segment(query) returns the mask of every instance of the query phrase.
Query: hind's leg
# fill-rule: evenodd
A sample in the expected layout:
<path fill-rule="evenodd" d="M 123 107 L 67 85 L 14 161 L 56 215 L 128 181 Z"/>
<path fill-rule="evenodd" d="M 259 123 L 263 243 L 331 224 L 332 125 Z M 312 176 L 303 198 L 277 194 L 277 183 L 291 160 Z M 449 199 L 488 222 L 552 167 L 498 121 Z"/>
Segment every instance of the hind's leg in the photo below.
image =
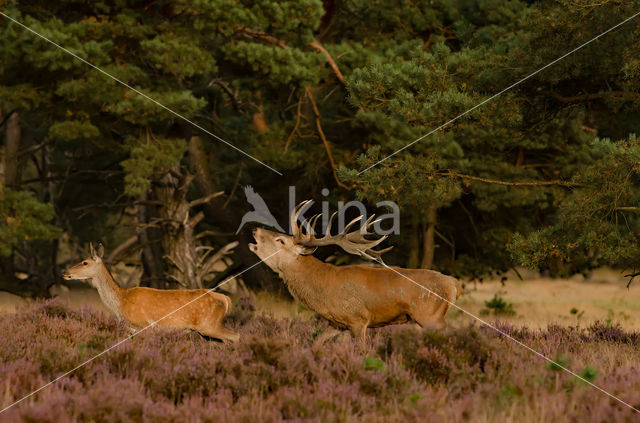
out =
<path fill-rule="evenodd" d="M 241 336 L 236 332 L 228 329 L 223 326 L 222 322 L 224 318 L 224 314 L 219 316 L 212 316 L 203 322 L 200 323 L 195 329 L 202 334 L 207 336 L 219 339 L 226 342 L 237 342 Z"/>
<path fill-rule="evenodd" d="M 237 342 L 240 337 L 239 333 L 227 329 L 220 325 L 220 326 L 212 328 L 211 327 L 201 328 L 195 328 L 201 334 L 209 337 L 218 339 L 227 342 Z"/>

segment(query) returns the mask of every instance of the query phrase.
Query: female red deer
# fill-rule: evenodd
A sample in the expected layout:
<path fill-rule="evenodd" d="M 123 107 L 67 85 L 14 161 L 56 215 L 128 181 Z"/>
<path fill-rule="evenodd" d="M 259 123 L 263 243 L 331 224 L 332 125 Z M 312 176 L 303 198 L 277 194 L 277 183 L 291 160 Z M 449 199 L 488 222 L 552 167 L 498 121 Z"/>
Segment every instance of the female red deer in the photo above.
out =
<path fill-rule="evenodd" d="M 304 234 L 298 223 L 301 212 L 312 201 L 305 201 L 297 206 L 291 216 L 292 236 L 259 228 L 253 231 L 256 244 L 249 244 L 249 248 L 282 278 L 292 295 L 306 306 L 339 327 L 347 328 L 357 337 L 364 341 L 367 327 L 377 327 L 414 321 L 423 327 L 441 327 L 445 324 L 444 316 L 450 305 L 461 295 L 461 283 L 456 279 L 432 270 L 377 267 L 359 265 L 337 266 L 320 261 L 311 255 L 317 247 L 334 244 L 353 254 L 357 254 L 369 259 L 379 260 L 381 254 L 389 250 L 373 250 L 385 237 L 370 241 L 364 237 L 372 234 L 369 230 L 374 223 L 372 215 L 359 231 L 347 232 L 355 223 L 361 220 L 362 216 L 351 221 L 339 235 L 331 236 L 330 231 L 334 213 L 328 223 L 326 236 L 317 239 L 312 232 L 319 215 L 304 224 Z"/>
<path fill-rule="evenodd" d="M 102 260 L 104 251 L 103 246 L 99 244 L 97 252 L 91 244 L 90 249 L 91 256 L 64 272 L 63 279 L 89 280 L 91 285 L 97 289 L 101 299 L 107 308 L 134 327 L 142 328 L 154 323 L 161 327 L 191 329 L 203 335 L 222 340 L 236 342 L 239 338 L 239 334 L 222 327 L 222 321 L 231 308 L 231 300 L 225 295 L 203 289 L 189 290 L 161 290 L 143 287 L 123 288 L 116 283 Z"/>

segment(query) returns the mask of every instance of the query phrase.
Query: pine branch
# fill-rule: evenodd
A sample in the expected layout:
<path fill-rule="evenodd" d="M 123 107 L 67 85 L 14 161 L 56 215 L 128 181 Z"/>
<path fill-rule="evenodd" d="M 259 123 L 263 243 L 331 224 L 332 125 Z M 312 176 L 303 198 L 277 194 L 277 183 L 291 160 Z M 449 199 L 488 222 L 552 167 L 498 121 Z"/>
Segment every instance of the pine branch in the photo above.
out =
<path fill-rule="evenodd" d="M 327 51 L 317 40 L 309 44 L 310 46 L 319 52 L 324 54 L 327 62 L 333 71 L 339 81 L 344 85 L 346 85 L 342 74 L 337 64 L 332 57 L 328 51 Z"/>
<path fill-rule="evenodd" d="M 581 184 L 560 180 L 542 181 L 504 181 L 461 174 L 451 172 L 442 173 L 443 176 L 447 176 L 471 180 L 479 182 L 501 185 L 508 186 L 561 186 L 570 188 L 582 186 Z"/>
<path fill-rule="evenodd" d="M 345 184 L 340 181 L 337 175 L 337 168 L 331 152 L 330 146 L 328 141 L 326 138 L 321 125 L 320 118 L 320 114 L 316 104 L 310 91 L 307 87 L 306 89 L 306 93 L 312 105 L 315 117 L 316 126 L 320 137 L 325 147 L 332 170 L 333 175 L 336 182 L 339 186 L 345 189 L 350 189 Z"/>
<path fill-rule="evenodd" d="M 565 97 L 554 91 L 551 91 L 548 93 L 558 101 L 565 104 L 592 101 L 602 99 L 608 97 L 627 99 L 630 101 L 640 99 L 640 93 L 629 91 L 615 91 L 599 93 L 593 93 L 581 95 Z"/>

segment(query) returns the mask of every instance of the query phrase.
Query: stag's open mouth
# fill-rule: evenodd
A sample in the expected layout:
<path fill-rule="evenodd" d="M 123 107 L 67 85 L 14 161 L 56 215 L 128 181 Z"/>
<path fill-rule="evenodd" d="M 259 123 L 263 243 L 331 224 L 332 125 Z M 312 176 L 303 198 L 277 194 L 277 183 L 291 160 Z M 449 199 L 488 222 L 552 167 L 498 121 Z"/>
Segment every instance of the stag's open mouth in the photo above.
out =
<path fill-rule="evenodd" d="M 250 250 L 250 251 L 255 252 L 256 252 L 258 247 L 257 244 L 251 243 L 249 243 L 248 246 Z"/>

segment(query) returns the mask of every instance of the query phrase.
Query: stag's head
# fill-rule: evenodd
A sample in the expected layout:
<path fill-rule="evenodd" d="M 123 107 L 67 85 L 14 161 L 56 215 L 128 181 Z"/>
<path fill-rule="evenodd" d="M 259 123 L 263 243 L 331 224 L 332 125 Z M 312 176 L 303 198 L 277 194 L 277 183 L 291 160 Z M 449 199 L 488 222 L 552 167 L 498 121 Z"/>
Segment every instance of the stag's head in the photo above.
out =
<path fill-rule="evenodd" d="M 363 220 L 362 216 L 356 218 L 346 225 L 343 231 L 337 235 L 330 235 L 331 226 L 336 213 L 331 214 L 327 227 L 327 233 L 321 238 L 316 237 L 314 229 L 316 222 L 321 215 L 317 215 L 300 223 L 300 218 L 306 208 L 311 205 L 312 201 L 308 200 L 301 203 L 296 207 L 291 216 L 291 224 L 292 236 L 260 228 L 254 230 L 253 235 L 257 243 L 249 245 L 249 249 L 253 252 L 271 268 L 277 271 L 281 271 L 288 265 L 294 262 L 301 256 L 312 254 L 318 246 L 337 245 L 350 254 L 359 255 L 370 260 L 380 261 L 380 255 L 392 248 L 391 247 L 381 250 L 372 249 L 382 242 L 386 236 L 373 240 L 364 238 L 375 234 L 368 231 L 376 222 L 373 216 L 366 220 L 359 230 L 348 232 L 356 223 Z"/>
<path fill-rule="evenodd" d="M 90 245 L 90 256 L 86 258 L 79 263 L 69 268 L 63 273 L 62 277 L 67 280 L 87 280 L 92 278 L 101 270 L 102 264 L 102 259 L 104 252 L 104 248 L 101 243 L 96 250 L 91 243 Z"/>

